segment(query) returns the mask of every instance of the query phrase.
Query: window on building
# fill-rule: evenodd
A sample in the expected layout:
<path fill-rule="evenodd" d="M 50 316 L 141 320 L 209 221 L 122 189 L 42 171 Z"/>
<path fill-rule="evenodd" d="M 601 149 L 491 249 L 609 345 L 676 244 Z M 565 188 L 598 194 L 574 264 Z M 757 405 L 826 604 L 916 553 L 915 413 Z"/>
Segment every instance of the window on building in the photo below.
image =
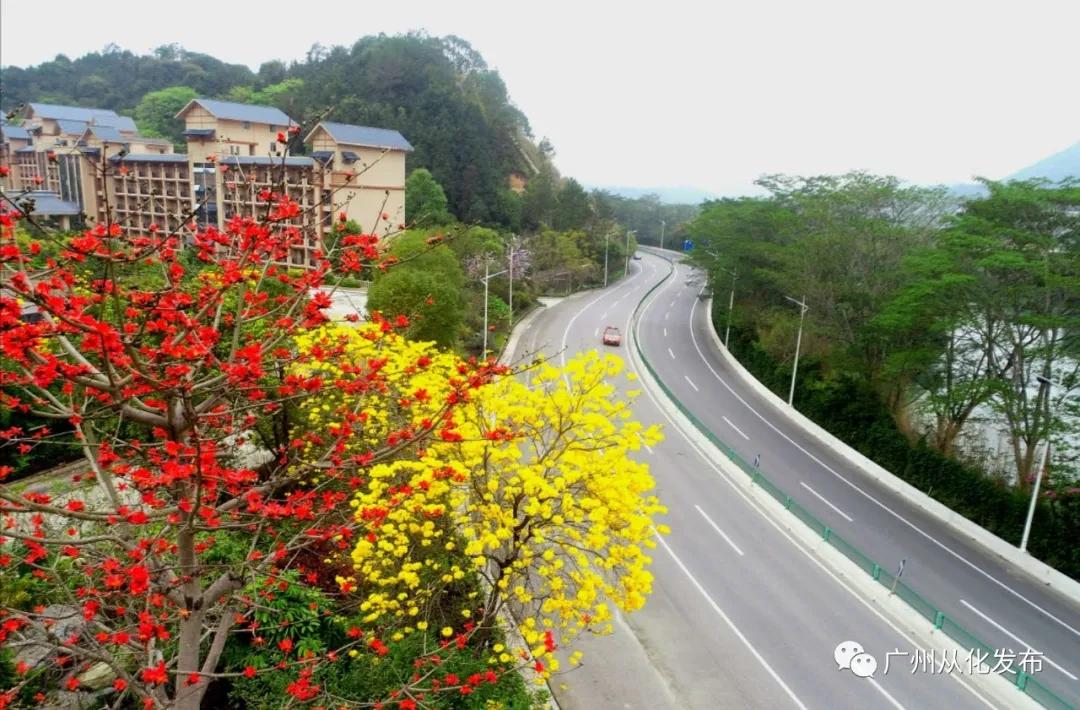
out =
<path fill-rule="evenodd" d="M 244 121 L 242 124 L 243 129 L 250 129 L 251 125 L 250 121 Z"/>

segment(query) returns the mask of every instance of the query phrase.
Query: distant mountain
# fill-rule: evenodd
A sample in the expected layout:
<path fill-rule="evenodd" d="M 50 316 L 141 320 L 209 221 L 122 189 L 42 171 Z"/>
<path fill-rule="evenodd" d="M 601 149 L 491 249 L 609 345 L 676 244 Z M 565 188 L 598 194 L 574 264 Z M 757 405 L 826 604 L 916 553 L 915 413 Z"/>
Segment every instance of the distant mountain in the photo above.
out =
<path fill-rule="evenodd" d="M 1022 180 L 1038 178 L 1044 178 L 1054 181 L 1059 181 L 1069 177 L 1080 178 L 1080 141 L 1074 145 L 1013 173 L 1007 176 L 1005 180 Z"/>
<path fill-rule="evenodd" d="M 1042 178 L 1056 182 L 1069 177 L 1080 178 L 1080 142 L 1074 145 L 1004 177 L 1001 181 L 1024 180 Z M 988 194 L 987 188 L 978 183 L 958 183 L 945 186 L 952 195 L 961 199 L 981 198 Z"/>
<path fill-rule="evenodd" d="M 633 187 L 595 186 L 599 189 L 633 199 L 652 194 L 659 196 L 661 202 L 668 204 L 688 204 L 697 205 L 706 200 L 717 199 L 718 195 L 693 187 L 684 186 L 674 187 Z"/>
<path fill-rule="evenodd" d="M 958 183 L 946 186 L 950 194 L 957 198 L 964 199 L 984 197 L 989 193 L 985 186 L 979 183 Z"/>

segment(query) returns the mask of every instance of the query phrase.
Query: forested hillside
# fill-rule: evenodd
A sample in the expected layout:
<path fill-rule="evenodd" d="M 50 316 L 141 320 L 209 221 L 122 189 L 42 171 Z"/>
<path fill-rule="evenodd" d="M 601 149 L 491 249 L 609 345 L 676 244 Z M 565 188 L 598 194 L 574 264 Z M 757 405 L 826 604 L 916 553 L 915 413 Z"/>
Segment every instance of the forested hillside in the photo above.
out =
<path fill-rule="evenodd" d="M 450 210 L 461 219 L 512 226 L 519 208 L 506 180 L 513 171 L 528 176 L 542 156 L 533 143 L 528 120 L 510 101 L 502 79 L 467 42 L 455 37 L 440 38 L 412 35 L 364 37 L 350 47 L 312 48 L 305 60 L 287 65 L 279 61 L 265 62 L 257 72 L 174 46 L 158 48 L 150 55 L 136 55 L 113 46 L 74 60 L 61 55 L 52 61 L 31 68 L 5 67 L 0 75 L 2 108 L 6 111 L 31 101 L 102 107 L 135 116 L 142 131 L 168 136 L 180 142 L 179 125 L 171 121 L 171 114 L 190 97 L 199 96 L 275 105 L 305 124 L 328 112 L 337 121 L 394 128 L 402 132 L 417 150 L 409 158 L 409 168 L 427 167 L 446 190 Z"/>

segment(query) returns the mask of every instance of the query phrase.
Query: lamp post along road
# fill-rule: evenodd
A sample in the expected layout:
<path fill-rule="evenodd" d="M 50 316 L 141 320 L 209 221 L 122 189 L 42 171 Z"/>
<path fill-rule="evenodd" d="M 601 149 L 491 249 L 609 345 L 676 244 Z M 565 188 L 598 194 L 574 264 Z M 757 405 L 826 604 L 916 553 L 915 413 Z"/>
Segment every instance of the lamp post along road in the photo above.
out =
<path fill-rule="evenodd" d="M 606 288 L 608 284 L 608 254 L 610 238 L 610 232 L 605 234 L 604 271 L 604 287 Z"/>
<path fill-rule="evenodd" d="M 666 221 L 661 219 L 661 227 L 660 248 L 663 249 L 664 247 L 664 242 L 666 226 Z"/>
<path fill-rule="evenodd" d="M 716 266 L 722 271 L 732 276 L 732 284 L 729 297 L 729 306 L 727 315 L 724 342 L 725 349 L 727 349 L 729 344 L 730 329 L 733 309 L 735 284 L 737 278 L 737 274 L 736 270 L 730 270 L 723 267 Z M 718 253 L 710 250 L 704 250 L 706 254 L 718 260 L 720 258 Z"/>
<path fill-rule="evenodd" d="M 729 307 L 726 322 L 724 345 L 725 349 L 728 349 L 729 343 L 730 330 L 733 308 L 735 284 L 737 277 L 736 271 L 732 270 L 722 269 L 732 276 L 732 285 L 729 297 Z"/>
<path fill-rule="evenodd" d="M 511 235 L 508 254 L 509 266 L 509 292 L 508 299 L 509 321 L 509 326 L 513 328 L 513 289 L 514 267 L 513 259 L 514 255 L 514 245 L 513 241 L 516 235 Z"/>
<path fill-rule="evenodd" d="M 806 298 L 804 294 L 801 301 L 785 296 L 787 300 L 800 306 L 800 316 L 793 370 L 788 401 L 789 406 L 793 406 L 793 399 L 795 387 L 798 363 L 801 345 L 801 336 L 803 327 L 804 317 L 808 307 L 805 302 Z"/>
<path fill-rule="evenodd" d="M 630 242 L 630 238 L 631 234 L 635 234 L 637 230 L 628 230 L 626 234 L 626 245 L 625 249 L 626 253 L 625 260 L 624 272 L 624 276 L 628 276 L 629 272 L 630 253 L 629 248 Z"/>
<path fill-rule="evenodd" d="M 489 279 L 507 272 L 507 270 L 500 271 L 493 274 L 489 273 L 490 265 L 489 261 L 485 259 L 485 275 L 482 279 L 484 286 L 484 309 L 483 342 L 482 359 L 487 357 L 488 347 L 488 311 L 489 289 Z"/>
<path fill-rule="evenodd" d="M 1032 494 L 1019 547 L 1020 551 L 1026 552 L 1035 511 L 1042 477 L 1048 462 L 1048 456 L 1050 448 L 1050 411 L 1049 406 L 1052 381 L 1040 375 L 1036 377 L 1040 384 L 1040 391 L 1044 386 L 1046 389 L 1044 397 L 1047 432 L 1046 441 L 1034 482 Z"/>

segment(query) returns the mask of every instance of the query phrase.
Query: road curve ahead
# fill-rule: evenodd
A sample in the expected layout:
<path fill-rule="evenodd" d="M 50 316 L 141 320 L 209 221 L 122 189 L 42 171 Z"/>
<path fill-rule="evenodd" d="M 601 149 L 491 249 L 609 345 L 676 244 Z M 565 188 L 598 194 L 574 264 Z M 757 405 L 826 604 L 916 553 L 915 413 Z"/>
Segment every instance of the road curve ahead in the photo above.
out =
<path fill-rule="evenodd" d="M 864 474 L 794 424 L 784 410 L 758 394 L 726 363 L 712 334 L 705 301 L 698 298 L 704 287 L 704 274 L 676 260 L 674 278 L 662 286 L 640 316 L 641 347 L 663 381 L 687 409 L 749 462 L 760 456 L 760 470 L 810 512 L 885 567 L 893 569 L 905 559 L 903 580 L 932 604 L 991 647 L 1021 653 L 1028 648 L 1041 652 L 1042 668 L 1034 677 L 1076 707 L 1080 704 L 1080 606 L 962 536 Z M 654 255 L 649 262 L 666 263 Z"/>
<path fill-rule="evenodd" d="M 659 541 L 653 553 L 654 592 L 643 610 L 619 620 L 614 636 L 585 640 L 585 665 L 554 680 L 553 686 L 562 710 L 605 708 L 968 708 L 1001 707 L 960 676 L 910 672 L 910 665 L 893 656 L 890 673 L 883 673 L 886 655 L 895 649 L 915 651 L 918 641 L 889 621 L 787 533 L 713 463 L 718 451 L 701 448 L 672 423 L 650 393 L 636 399 L 633 412 L 642 423 L 663 423 L 666 439 L 640 456 L 651 465 L 672 532 Z M 649 289 L 670 274 L 667 261 L 648 256 L 632 263 L 631 275 L 606 289 L 577 294 L 545 309 L 519 340 L 514 359 L 529 361 L 538 353 L 561 361 L 577 352 L 604 347 L 599 343 L 604 326 L 616 325 L 625 336 L 616 352 L 631 364 L 629 330 L 631 314 Z M 837 669 L 833 651 L 843 641 L 856 641 L 877 659 L 880 670 L 870 679 Z M 680 281 L 667 298 L 679 297 Z M 659 355 L 669 357 L 658 339 Z"/>

